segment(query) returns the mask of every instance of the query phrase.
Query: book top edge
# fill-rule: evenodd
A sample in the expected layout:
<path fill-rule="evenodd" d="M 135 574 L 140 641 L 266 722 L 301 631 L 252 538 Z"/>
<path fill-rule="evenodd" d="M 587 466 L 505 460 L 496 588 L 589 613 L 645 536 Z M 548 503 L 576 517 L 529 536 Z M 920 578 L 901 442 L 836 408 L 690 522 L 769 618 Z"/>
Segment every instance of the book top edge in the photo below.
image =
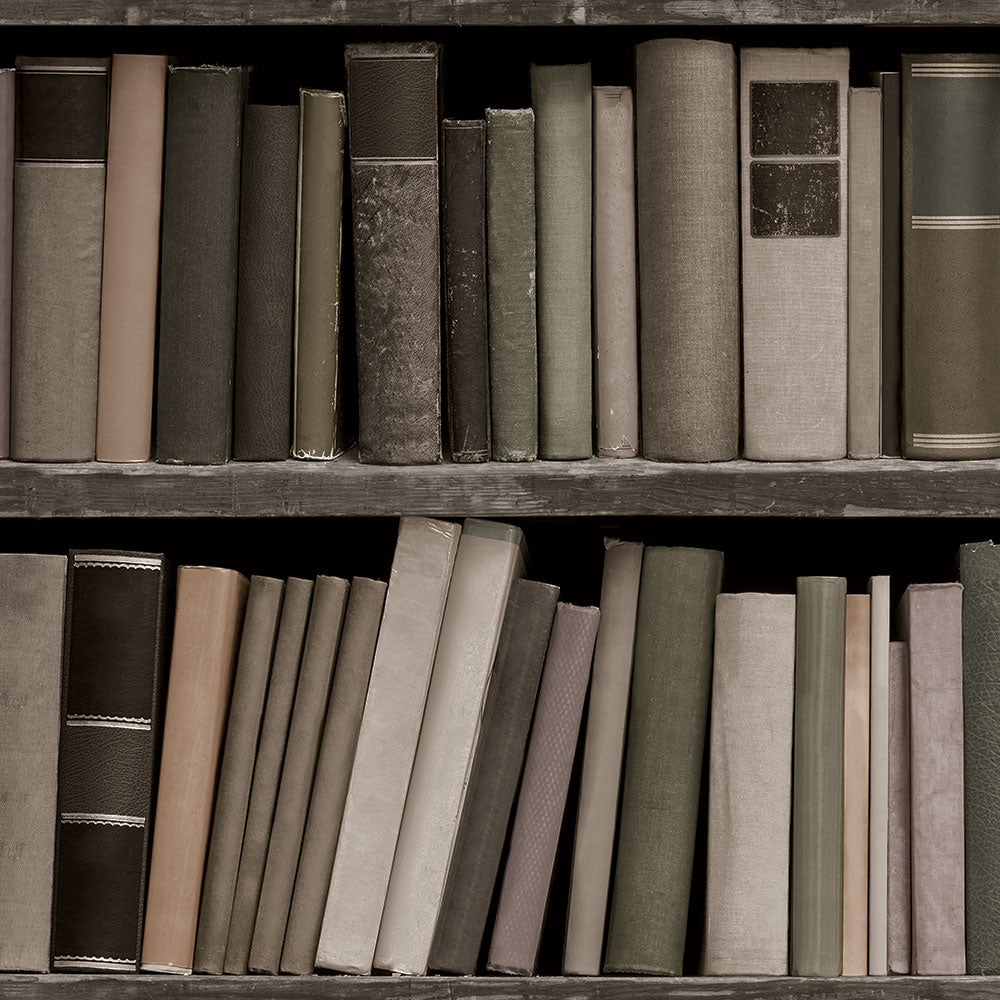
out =
<path fill-rule="evenodd" d="M 440 48 L 440 43 L 427 41 L 429 42 L 376 42 L 350 43 L 345 46 L 345 59 L 375 59 L 409 57 L 438 58 Z"/>
<path fill-rule="evenodd" d="M 15 60 L 15 67 L 18 72 L 25 73 L 83 73 L 94 74 L 107 73 L 109 69 L 111 60 L 107 57 L 17 56 Z"/>
<path fill-rule="evenodd" d="M 514 545 L 519 545 L 524 533 L 521 528 L 507 523 L 470 517 L 465 519 L 462 530 L 463 535 L 470 535 L 508 543 Z"/>

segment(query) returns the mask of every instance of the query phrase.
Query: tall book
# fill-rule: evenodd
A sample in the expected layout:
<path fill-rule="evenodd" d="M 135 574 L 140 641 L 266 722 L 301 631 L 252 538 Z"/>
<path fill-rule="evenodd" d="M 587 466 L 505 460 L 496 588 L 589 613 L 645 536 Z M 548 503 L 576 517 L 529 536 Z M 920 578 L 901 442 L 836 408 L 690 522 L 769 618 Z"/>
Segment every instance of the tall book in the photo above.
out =
<path fill-rule="evenodd" d="M 359 460 L 377 464 L 437 463 L 442 458 L 439 185 L 438 154 L 439 51 L 436 43 L 349 43 L 345 49 L 347 79 L 359 390 Z"/>
<path fill-rule="evenodd" d="M 650 459 L 696 461 L 736 459 L 740 412 L 739 331 L 740 304 L 736 62 L 732 45 L 720 42 L 677 38 L 647 41 L 636 47 L 636 138 L 640 288 L 643 455 Z"/>
<path fill-rule="evenodd" d="M 0 861 L 0 968 L 16 972 L 45 972 L 49 970 L 58 777 L 61 671 L 66 571 L 66 556 L 3 554 L 0 558 L 0 686 L 0 758 L 5 762 L 0 774 Z"/>
<path fill-rule="evenodd" d="M 589 64 L 531 67 L 532 108 L 535 116 L 535 164 L 539 408 L 539 457 L 550 459 L 583 459 L 593 455 L 592 416 L 591 239 L 592 235 L 592 105 L 591 68 Z"/>
<path fill-rule="evenodd" d="M 496 461 L 532 461 L 538 457 L 538 369 L 536 325 L 536 289 L 535 121 L 532 109 L 512 110 L 487 109 L 486 195 L 487 229 L 488 323 L 492 459 Z"/>
<path fill-rule="evenodd" d="M 300 458 L 321 459 L 336 457 L 351 443 L 353 431 L 350 425 L 351 406 L 346 399 L 348 379 L 347 348 L 344 326 L 341 271 L 344 147 L 346 116 L 344 94 L 332 91 L 300 89 L 300 114 L 296 266 L 295 341 L 295 387 L 293 455 Z"/>
<path fill-rule="evenodd" d="M 605 973 L 681 975 L 687 924 L 712 669 L 715 602 L 722 585 L 723 553 L 693 548 L 646 547 L 644 554 L 639 594 L 625 770 L 613 893 L 604 968 Z"/>
<path fill-rule="evenodd" d="M 887 886 L 887 965 L 889 973 L 906 974 L 911 972 L 912 879 L 911 868 L 910 684 L 908 646 L 906 642 L 891 642 L 889 650 L 889 804 Z"/>
<path fill-rule="evenodd" d="M 716 602 L 714 660 L 710 734 L 706 911 L 703 971 L 709 975 L 786 975 L 788 970 L 788 915 L 795 645 L 795 596 L 745 593 L 719 595 Z"/>
<path fill-rule="evenodd" d="M 230 458 L 237 295 L 242 125 L 246 74 L 243 68 L 211 66 L 188 67 L 169 67 L 165 129 L 155 458 L 159 463 L 222 464 Z"/>
<path fill-rule="evenodd" d="M 489 952 L 488 967 L 492 971 L 534 976 L 578 735 L 600 616 L 599 608 L 557 604 L 530 737 Z"/>
<path fill-rule="evenodd" d="M 68 572 L 63 668 L 63 690 L 52 952 L 52 970 L 138 972 L 141 952 L 156 776 L 162 727 L 167 648 L 173 586 L 173 570 L 161 555 L 103 550 L 71 553 Z"/>
<path fill-rule="evenodd" d="M 0 459 L 10 456 L 10 380 L 11 358 L 12 247 L 13 234 L 15 139 L 15 69 L 3 67 L 0 71 Z"/>
<path fill-rule="evenodd" d="M 11 339 L 10 454 L 14 459 L 28 461 L 87 461 L 95 456 L 108 99 L 108 59 L 17 57 L 17 124 L 15 141 Z"/>
<path fill-rule="evenodd" d="M 601 616 L 596 639 L 573 853 L 563 966 L 564 975 L 599 975 L 602 957 L 621 778 L 643 550 L 643 544 L 606 539 L 600 606 Z"/>
<path fill-rule="evenodd" d="M 480 732 L 451 858 L 429 960 L 429 968 L 471 976 L 476 970 L 522 767 L 533 711 L 559 593 L 557 586 L 520 579 L 513 582 L 480 726 Z"/>
<path fill-rule="evenodd" d="M 907 642 L 910 684 L 911 860 L 911 971 L 918 975 L 964 975 L 966 970 L 965 863 L 963 746 L 963 651 L 962 636 L 963 586 L 958 583 L 910 585 L 897 610 L 897 629 L 901 639 Z"/>
<path fill-rule="evenodd" d="M 237 460 L 281 460 L 289 456 L 291 437 L 292 336 L 295 287 L 294 252 L 296 237 L 296 193 L 299 114 L 294 106 L 246 104 L 243 117 L 236 322 L 233 397 L 233 457 Z"/>
<path fill-rule="evenodd" d="M 96 437 L 96 458 L 101 461 L 146 462 L 151 456 L 155 360 L 167 57 L 160 55 L 117 54 L 112 57 L 102 269 Z"/>
<path fill-rule="evenodd" d="M 141 959 L 142 971 L 189 974 L 193 967 L 198 912 L 220 759 L 249 581 L 235 571 L 205 566 L 181 566 L 177 572 L 177 591 L 162 750 Z"/>
<path fill-rule="evenodd" d="M 370 973 L 380 925 L 444 611 L 461 532 L 457 524 L 424 518 L 402 517 L 381 626 L 342 821 L 316 957 L 316 966 L 357 973 Z"/>
<path fill-rule="evenodd" d="M 848 84 L 849 52 L 845 49 L 752 49 L 741 49 L 742 279 L 744 394 L 744 451 L 746 458 L 775 461 L 843 458 L 847 450 L 847 220 Z"/>

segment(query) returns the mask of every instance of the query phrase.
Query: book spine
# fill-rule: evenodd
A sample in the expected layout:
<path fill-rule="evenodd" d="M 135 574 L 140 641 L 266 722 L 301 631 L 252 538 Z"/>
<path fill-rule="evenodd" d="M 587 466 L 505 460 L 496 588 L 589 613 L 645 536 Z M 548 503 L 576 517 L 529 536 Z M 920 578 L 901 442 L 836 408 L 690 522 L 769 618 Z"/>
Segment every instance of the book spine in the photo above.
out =
<path fill-rule="evenodd" d="M 896 974 L 908 974 L 912 971 L 911 958 L 912 890 L 911 861 L 910 686 L 908 645 L 904 642 L 891 642 L 889 649 L 889 794 L 887 916 L 887 958 L 888 972 Z"/>
<path fill-rule="evenodd" d="M 164 163 L 155 458 L 160 463 L 221 464 L 230 459 L 238 267 L 238 242 L 242 124 L 246 74 L 242 67 L 171 67 L 168 76 Z"/>
<path fill-rule="evenodd" d="M 103 240 L 96 433 L 96 457 L 99 461 L 148 462 L 152 449 L 152 415 L 154 384 L 167 57 L 156 55 L 117 54 L 112 57 Z"/>
<path fill-rule="evenodd" d="M 889 782 L 890 760 L 889 649 L 890 625 L 889 576 L 877 576 L 870 579 L 869 586 L 871 621 L 870 644 L 870 746 L 868 883 L 869 887 L 868 933 L 868 974 L 874 976 L 888 975 L 888 886 L 890 786 Z"/>
<path fill-rule="evenodd" d="M 739 328 L 740 307 L 736 65 L 731 44 L 691 39 L 659 39 L 636 46 L 637 158 L 641 319 L 643 456 L 659 460 L 709 461 L 737 458 L 740 415 Z"/>
<path fill-rule="evenodd" d="M 14 209 L 15 118 L 15 70 L 11 68 L 0 69 L 0 458 L 10 457 L 11 331 L 13 227 Z"/>

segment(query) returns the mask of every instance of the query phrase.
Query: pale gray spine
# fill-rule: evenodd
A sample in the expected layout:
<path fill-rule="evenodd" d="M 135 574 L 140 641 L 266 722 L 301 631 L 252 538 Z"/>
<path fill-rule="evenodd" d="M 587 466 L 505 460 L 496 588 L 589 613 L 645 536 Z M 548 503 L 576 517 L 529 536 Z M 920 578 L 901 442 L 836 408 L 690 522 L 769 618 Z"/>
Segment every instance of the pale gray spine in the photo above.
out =
<path fill-rule="evenodd" d="M 889 808 L 887 890 L 887 964 L 889 973 L 908 974 L 911 970 L 911 881 L 910 858 L 911 833 L 910 784 L 910 714 L 908 645 L 904 642 L 890 642 L 889 647 Z"/>

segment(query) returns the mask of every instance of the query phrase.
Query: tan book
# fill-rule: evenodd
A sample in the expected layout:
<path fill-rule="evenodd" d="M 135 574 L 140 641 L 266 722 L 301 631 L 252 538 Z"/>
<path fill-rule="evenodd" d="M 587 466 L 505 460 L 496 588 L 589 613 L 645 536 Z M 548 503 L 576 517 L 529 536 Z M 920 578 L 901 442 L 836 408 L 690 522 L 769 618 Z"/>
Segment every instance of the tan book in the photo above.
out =
<path fill-rule="evenodd" d="M 890 578 L 883 575 L 870 578 L 868 589 L 871 600 L 870 663 L 869 821 L 868 878 L 869 891 L 868 914 L 868 975 L 881 976 L 888 974 L 888 905 L 890 720 L 889 692 Z"/>

